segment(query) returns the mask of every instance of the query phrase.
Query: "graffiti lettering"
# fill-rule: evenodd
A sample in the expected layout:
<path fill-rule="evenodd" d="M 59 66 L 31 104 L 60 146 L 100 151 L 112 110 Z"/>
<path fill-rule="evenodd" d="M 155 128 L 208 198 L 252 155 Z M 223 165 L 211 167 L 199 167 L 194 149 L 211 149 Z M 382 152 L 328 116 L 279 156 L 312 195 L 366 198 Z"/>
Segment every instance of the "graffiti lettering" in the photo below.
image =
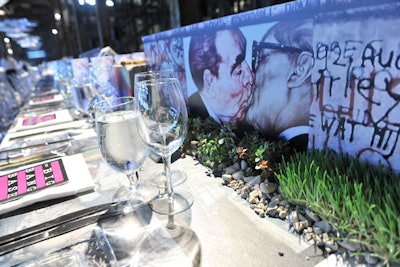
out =
<path fill-rule="evenodd" d="M 360 125 L 362 124 L 348 119 L 346 117 L 338 116 L 338 113 L 333 110 L 331 106 L 326 106 L 324 112 L 321 113 L 321 130 L 326 133 L 327 136 L 331 135 L 331 130 L 333 130 L 333 136 L 338 136 L 343 140 L 347 139 L 349 142 L 353 142 L 356 125 Z M 347 136 L 345 135 L 347 130 Z"/>
<path fill-rule="evenodd" d="M 368 61 L 373 67 L 378 67 L 385 68 L 394 67 L 399 70 L 398 65 L 400 55 L 397 55 L 394 59 L 394 52 L 393 50 L 389 51 L 388 56 L 384 59 L 382 45 L 383 41 L 381 40 L 373 40 L 367 44 L 363 52 L 361 65 L 362 67 L 366 67 L 368 65 Z"/>
<path fill-rule="evenodd" d="M 353 61 L 356 54 L 362 51 L 362 41 L 349 40 L 345 41 L 343 47 L 341 47 L 339 42 L 334 42 L 331 44 L 317 43 L 316 50 L 316 60 L 323 60 L 323 63 L 319 69 L 327 70 L 329 65 L 335 65 L 344 67 L 348 66 L 350 61 Z"/>
<path fill-rule="evenodd" d="M 400 97 L 395 93 L 391 93 L 391 82 L 392 78 L 390 73 L 385 70 L 380 70 L 382 71 L 373 72 L 370 76 L 365 78 L 361 76 L 357 76 L 354 72 L 352 76 L 356 85 L 356 89 L 362 98 L 363 97 L 366 101 L 377 105 L 381 105 L 381 100 L 377 101 L 372 99 L 373 90 L 377 90 L 387 92 L 391 97 L 396 98 Z"/>
<path fill-rule="evenodd" d="M 338 137 L 342 140 L 347 141 L 351 143 L 355 141 L 355 136 L 362 136 L 366 137 L 366 133 L 369 132 L 369 146 L 382 153 L 387 157 L 392 155 L 397 144 L 400 133 L 400 125 L 388 123 L 387 122 L 382 124 L 381 121 L 373 121 L 372 115 L 368 111 L 364 111 L 364 118 L 362 121 L 358 121 L 348 118 L 348 116 L 342 116 L 346 113 L 338 109 L 336 111 L 332 105 L 325 105 L 321 115 L 321 119 L 320 123 L 321 127 L 321 132 L 326 134 L 327 138 L 329 138 L 329 136 Z"/>
<path fill-rule="evenodd" d="M 332 91 L 334 87 L 334 82 L 340 80 L 340 77 L 333 77 L 329 72 L 329 71 L 320 70 L 319 73 L 320 74 L 318 79 L 316 83 L 316 90 L 317 88 L 316 98 L 319 98 L 320 94 L 320 92 L 326 88 L 330 97 L 332 96 Z"/>
<path fill-rule="evenodd" d="M 384 91 L 395 100 L 400 100 L 400 94 L 391 88 L 399 82 L 393 78 L 393 71 L 400 70 L 400 55 L 395 55 L 394 51 L 392 50 L 385 54 L 383 48 L 383 40 L 373 40 L 367 43 L 362 48 L 363 42 L 354 40 L 348 40 L 341 44 L 335 41 L 330 44 L 318 43 L 316 49 L 316 65 L 318 76 L 315 77 L 316 99 L 321 96 L 322 90 L 326 91 L 329 97 L 339 94 L 346 98 L 349 97 L 349 92 L 355 90 L 366 100 L 372 104 L 380 105 L 380 101 L 372 100 L 374 90 Z M 346 80 L 342 79 L 344 71 L 346 74 Z M 392 68 L 390 72 L 389 68 Z"/>

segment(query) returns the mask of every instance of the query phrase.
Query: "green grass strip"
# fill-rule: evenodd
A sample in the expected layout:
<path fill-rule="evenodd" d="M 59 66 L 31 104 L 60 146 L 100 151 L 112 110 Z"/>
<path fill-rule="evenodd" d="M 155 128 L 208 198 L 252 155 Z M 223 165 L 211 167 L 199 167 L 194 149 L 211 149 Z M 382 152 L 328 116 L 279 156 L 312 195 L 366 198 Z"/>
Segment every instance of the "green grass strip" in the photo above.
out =
<path fill-rule="evenodd" d="M 346 236 L 352 239 L 356 238 L 357 242 L 361 244 L 366 253 L 378 257 L 387 263 L 400 264 L 400 258 L 400 177 L 381 167 L 372 166 L 366 163 L 360 162 L 345 155 L 340 155 L 333 152 L 311 150 L 306 152 L 296 153 L 280 162 L 276 171 L 276 176 L 279 180 L 281 193 L 288 202 L 297 205 L 306 205 L 328 222 L 340 233 L 339 239 L 345 240 Z M 364 252 L 357 252 L 362 255 Z"/>

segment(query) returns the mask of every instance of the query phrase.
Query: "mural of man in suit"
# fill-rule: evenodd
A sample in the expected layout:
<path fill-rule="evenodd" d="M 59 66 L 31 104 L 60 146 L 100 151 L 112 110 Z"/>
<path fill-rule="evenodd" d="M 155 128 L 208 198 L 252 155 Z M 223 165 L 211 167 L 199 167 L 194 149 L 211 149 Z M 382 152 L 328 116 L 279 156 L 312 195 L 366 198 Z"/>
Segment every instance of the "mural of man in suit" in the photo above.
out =
<path fill-rule="evenodd" d="M 198 91 L 189 97 L 188 103 L 190 115 L 204 118 L 211 117 L 216 121 L 222 124 L 229 123 L 235 125 L 239 122 L 245 119 L 245 114 L 251 99 L 254 77 L 253 73 L 245 59 L 246 51 L 246 39 L 239 29 L 227 29 L 203 34 L 195 35 L 191 38 L 189 48 L 189 60 L 190 68 L 193 79 Z"/>
<path fill-rule="evenodd" d="M 247 115 L 247 122 L 266 137 L 273 138 L 282 138 L 288 140 L 297 138 L 307 146 L 311 91 L 311 77 L 313 62 L 312 35 L 312 21 L 301 21 L 297 20 L 292 22 L 279 22 L 270 28 L 259 42 L 254 41 L 252 49 L 252 68 L 255 74 L 255 79 L 253 101 L 248 110 Z"/>

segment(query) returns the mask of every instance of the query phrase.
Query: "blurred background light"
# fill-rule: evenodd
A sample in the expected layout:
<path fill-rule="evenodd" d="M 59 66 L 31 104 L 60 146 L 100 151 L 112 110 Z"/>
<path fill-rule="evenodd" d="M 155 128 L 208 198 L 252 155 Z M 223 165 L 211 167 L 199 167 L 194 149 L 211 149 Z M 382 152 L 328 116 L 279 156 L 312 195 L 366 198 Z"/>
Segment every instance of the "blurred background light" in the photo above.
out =
<path fill-rule="evenodd" d="M 105 4 L 106 2 L 106 6 L 111 7 L 115 6 L 114 5 L 114 1 L 112 0 L 106 0 Z"/>
<path fill-rule="evenodd" d="M 60 21 L 61 20 L 61 16 L 60 13 L 56 12 L 54 15 L 54 17 L 56 21 Z"/>
<path fill-rule="evenodd" d="M 86 0 L 85 3 L 89 5 L 93 5 L 92 6 L 96 5 L 96 0 Z"/>

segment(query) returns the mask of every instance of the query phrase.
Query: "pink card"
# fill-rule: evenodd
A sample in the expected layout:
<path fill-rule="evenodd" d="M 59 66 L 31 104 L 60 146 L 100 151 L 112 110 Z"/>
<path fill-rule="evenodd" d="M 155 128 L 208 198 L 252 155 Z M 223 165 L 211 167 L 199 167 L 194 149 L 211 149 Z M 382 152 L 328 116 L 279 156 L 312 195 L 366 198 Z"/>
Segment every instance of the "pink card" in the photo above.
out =
<path fill-rule="evenodd" d="M 57 185 L 67 182 L 68 180 L 62 160 L 59 159 L 54 161 L 48 162 L 35 166 L 0 176 L 0 203 L 18 198 L 24 195 L 36 192 L 36 191 L 44 189 L 50 186 Z"/>

